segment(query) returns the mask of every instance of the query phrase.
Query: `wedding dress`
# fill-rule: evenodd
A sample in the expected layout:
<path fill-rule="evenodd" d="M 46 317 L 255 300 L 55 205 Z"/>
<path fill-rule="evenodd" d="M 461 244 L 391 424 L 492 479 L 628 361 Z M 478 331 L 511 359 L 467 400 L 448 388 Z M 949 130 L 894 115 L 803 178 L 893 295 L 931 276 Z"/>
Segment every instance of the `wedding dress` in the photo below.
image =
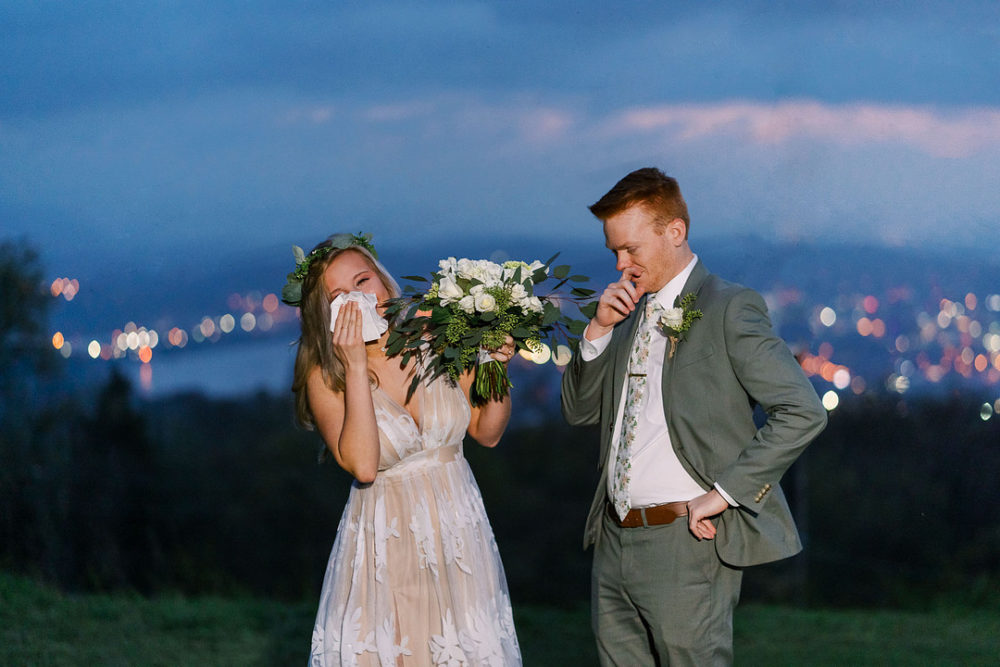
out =
<path fill-rule="evenodd" d="M 463 391 L 445 376 L 419 387 L 412 399 L 420 409 L 419 425 L 405 409 L 380 389 L 372 389 L 380 440 L 379 470 L 372 484 L 353 483 L 340 523 L 324 579 L 312 641 L 311 666 L 348 665 L 521 665 L 521 661 L 502 562 L 471 470 L 461 451 L 471 412 Z"/>

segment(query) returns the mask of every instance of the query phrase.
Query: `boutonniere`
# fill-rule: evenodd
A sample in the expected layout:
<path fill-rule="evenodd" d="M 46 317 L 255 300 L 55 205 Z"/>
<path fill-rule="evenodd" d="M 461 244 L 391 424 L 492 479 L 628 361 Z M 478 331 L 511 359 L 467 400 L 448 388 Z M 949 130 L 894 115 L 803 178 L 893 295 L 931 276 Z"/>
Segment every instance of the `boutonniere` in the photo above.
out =
<path fill-rule="evenodd" d="M 701 318 L 703 314 L 701 310 L 692 308 L 696 297 L 695 293 L 689 293 L 682 298 L 678 295 L 674 303 L 674 307 L 663 311 L 659 318 L 658 324 L 670 341 L 670 350 L 667 358 L 673 358 L 678 343 L 684 339 L 687 332 L 695 320 Z"/>

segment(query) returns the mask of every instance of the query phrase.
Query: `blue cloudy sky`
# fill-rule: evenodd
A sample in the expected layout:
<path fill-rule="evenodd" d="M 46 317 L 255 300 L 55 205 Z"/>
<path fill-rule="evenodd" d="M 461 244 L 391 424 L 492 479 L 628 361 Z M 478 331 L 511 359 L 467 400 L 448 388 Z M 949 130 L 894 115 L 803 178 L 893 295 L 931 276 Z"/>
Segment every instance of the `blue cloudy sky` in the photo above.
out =
<path fill-rule="evenodd" d="M 547 251 L 565 238 L 602 240 L 585 209 L 623 174 L 638 166 L 657 165 L 679 178 L 692 210 L 694 239 L 752 232 L 784 239 L 969 247 L 997 243 L 1000 202 L 1000 2 L 651 2 L 565 1 L 423 2 L 250 0 L 238 2 L 34 2 L 2 0 L 0 12 L 0 237 L 25 236 L 37 245 L 54 274 L 86 276 L 105 266 L 125 273 L 178 258 L 208 256 L 223 249 L 288 253 L 289 244 L 310 245 L 333 231 L 367 229 L 385 246 L 440 243 L 444 254 L 460 254 L 467 240 L 537 237 Z"/>

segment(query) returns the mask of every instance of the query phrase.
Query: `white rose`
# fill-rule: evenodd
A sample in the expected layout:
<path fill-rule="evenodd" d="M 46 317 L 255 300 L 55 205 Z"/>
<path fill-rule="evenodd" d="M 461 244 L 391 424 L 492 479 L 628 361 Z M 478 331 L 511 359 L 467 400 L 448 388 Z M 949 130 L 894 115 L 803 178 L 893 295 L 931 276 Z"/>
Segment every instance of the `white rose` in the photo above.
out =
<path fill-rule="evenodd" d="M 463 297 L 458 301 L 458 305 L 465 313 L 469 314 L 473 314 L 475 311 L 475 297 L 470 294 Z"/>
<path fill-rule="evenodd" d="M 517 304 L 522 305 L 522 303 L 527 297 L 527 292 L 522 284 L 516 283 L 511 286 L 510 292 L 511 300 Z"/>
<path fill-rule="evenodd" d="M 504 279 L 504 271 L 503 267 L 496 263 L 485 260 L 484 259 L 482 268 L 483 272 L 483 282 L 490 286 L 495 286 L 501 284 Z"/>
<path fill-rule="evenodd" d="M 683 308 L 675 307 L 667 309 L 661 314 L 660 319 L 661 324 L 672 329 L 676 329 L 683 324 L 684 316 Z"/>
<path fill-rule="evenodd" d="M 543 306 L 541 301 L 539 297 L 533 296 L 528 299 L 528 308 L 532 311 L 538 313 L 544 312 Z"/>
<path fill-rule="evenodd" d="M 539 260 L 535 260 L 529 265 L 527 267 L 531 273 L 533 273 L 540 269 L 544 266 Z M 548 270 L 546 267 L 545 274 L 548 275 Z"/>
<path fill-rule="evenodd" d="M 460 300 L 464 295 L 462 290 L 455 281 L 455 280 L 448 276 L 443 276 L 440 281 L 438 288 L 438 295 L 443 306 L 449 303 Z"/>
<path fill-rule="evenodd" d="M 476 264 L 471 260 L 464 258 L 456 261 L 455 271 L 459 277 L 469 279 L 473 278 L 473 272 Z"/>
<path fill-rule="evenodd" d="M 467 278 L 483 282 L 485 277 L 485 272 L 481 260 L 471 260 L 466 267 L 459 266 L 460 270 L 465 272 Z"/>
<path fill-rule="evenodd" d="M 480 312 L 493 312 L 496 307 L 496 299 L 490 294 L 486 292 L 481 292 L 474 297 L 476 310 Z"/>

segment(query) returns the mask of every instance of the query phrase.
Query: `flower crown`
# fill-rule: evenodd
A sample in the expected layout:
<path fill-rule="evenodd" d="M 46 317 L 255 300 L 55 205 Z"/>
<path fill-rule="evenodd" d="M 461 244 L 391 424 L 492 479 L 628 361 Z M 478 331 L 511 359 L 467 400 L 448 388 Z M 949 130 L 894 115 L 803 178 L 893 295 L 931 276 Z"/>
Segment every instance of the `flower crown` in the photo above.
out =
<path fill-rule="evenodd" d="M 342 250 L 352 247 L 362 247 L 377 259 L 378 255 L 371 241 L 371 234 L 359 233 L 357 234 L 341 233 L 333 235 L 327 239 L 328 245 L 321 245 L 307 254 L 297 245 L 292 246 L 296 264 L 295 270 L 287 275 L 286 284 L 282 290 L 282 301 L 291 306 L 297 307 L 301 304 L 302 292 L 302 284 L 313 262 L 322 258 L 334 250 Z"/>

